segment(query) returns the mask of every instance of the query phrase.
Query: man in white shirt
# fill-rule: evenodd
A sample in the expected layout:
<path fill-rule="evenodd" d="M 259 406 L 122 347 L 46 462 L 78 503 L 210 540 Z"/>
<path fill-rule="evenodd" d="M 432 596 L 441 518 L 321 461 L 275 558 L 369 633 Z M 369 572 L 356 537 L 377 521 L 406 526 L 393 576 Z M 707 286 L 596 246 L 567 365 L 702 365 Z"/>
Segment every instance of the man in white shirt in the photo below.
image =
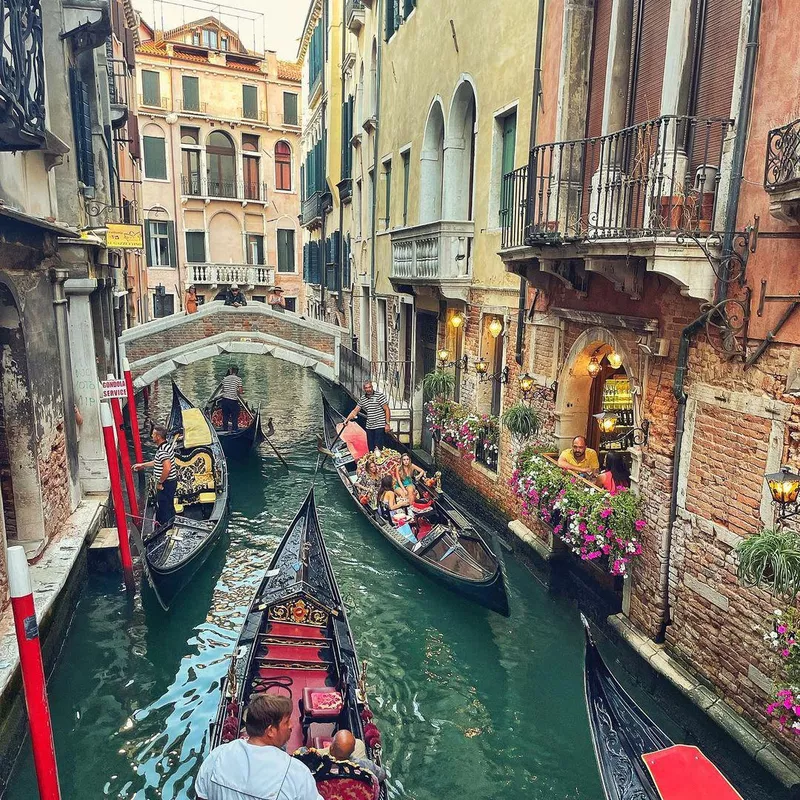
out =
<path fill-rule="evenodd" d="M 195 782 L 196 800 L 322 800 L 311 772 L 303 763 L 287 754 L 283 749 L 291 736 L 292 728 L 291 715 L 293 702 L 285 696 L 261 694 L 252 700 L 246 709 L 244 719 L 248 740 L 240 739 L 221 745 L 211 752 L 202 765 Z"/>

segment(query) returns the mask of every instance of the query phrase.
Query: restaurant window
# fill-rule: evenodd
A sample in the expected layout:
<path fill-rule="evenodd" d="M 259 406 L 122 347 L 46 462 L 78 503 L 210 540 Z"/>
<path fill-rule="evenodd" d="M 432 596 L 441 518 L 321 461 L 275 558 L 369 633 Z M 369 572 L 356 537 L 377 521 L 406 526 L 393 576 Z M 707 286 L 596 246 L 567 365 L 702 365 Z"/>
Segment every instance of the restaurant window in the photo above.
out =
<path fill-rule="evenodd" d="M 283 112 L 284 124 L 289 125 L 298 125 L 298 111 L 297 94 L 289 92 L 283 92 Z"/>
<path fill-rule="evenodd" d="M 144 177 L 150 179 L 163 180 L 167 180 L 166 151 L 166 143 L 163 134 L 158 135 L 144 135 L 142 141 L 143 145 L 144 163 Z"/>
<path fill-rule="evenodd" d="M 160 77 L 160 73 L 148 70 L 142 70 L 142 99 L 143 105 L 157 108 L 161 108 Z"/>
<path fill-rule="evenodd" d="M 296 271 L 295 260 L 295 231 L 292 229 L 277 229 L 277 247 L 278 261 L 277 268 L 279 273 L 293 273 Z"/>
<path fill-rule="evenodd" d="M 282 191 L 292 191 L 292 157 L 290 145 L 287 142 L 279 141 L 275 146 L 276 189 Z"/>
<path fill-rule="evenodd" d="M 265 264 L 264 257 L 263 235 L 257 234 L 247 234 L 246 243 L 246 249 L 247 263 L 253 265 L 261 265 Z"/>
<path fill-rule="evenodd" d="M 186 259 L 188 263 L 202 263 L 206 262 L 205 247 L 205 231 L 187 231 L 185 235 L 186 239 Z"/>

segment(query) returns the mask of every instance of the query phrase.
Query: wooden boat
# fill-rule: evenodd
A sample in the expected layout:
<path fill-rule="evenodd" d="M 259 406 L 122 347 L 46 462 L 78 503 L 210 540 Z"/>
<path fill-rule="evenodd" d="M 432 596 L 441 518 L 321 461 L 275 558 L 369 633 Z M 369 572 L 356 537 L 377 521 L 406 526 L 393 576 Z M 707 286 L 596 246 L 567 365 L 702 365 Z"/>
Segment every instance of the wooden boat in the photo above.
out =
<path fill-rule="evenodd" d="M 266 692 L 290 696 L 293 710 L 292 733 L 286 749 L 302 759 L 314 773 L 322 797 L 347 797 L 356 800 L 373 800 L 382 791 L 369 772 L 350 762 L 336 762 L 318 751 L 328 746 L 336 730 L 348 729 L 365 744 L 367 757 L 379 764 L 381 751 L 380 736 L 366 702 L 363 672 L 360 668 L 343 601 L 330 563 L 320 527 L 312 488 L 282 539 L 250 604 L 226 678 L 222 682 L 220 707 L 211 728 L 211 749 L 240 737 L 244 730 L 242 715 L 248 703 L 257 693 Z"/>
<path fill-rule="evenodd" d="M 254 446 L 263 440 L 261 421 L 260 407 L 253 409 L 242 397 L 238 398 L 239 406 L 238 431 L 222 430 L 223 415 L 220 404 L 222 384 L 220 384 L 209 399 L 204 409 L 204 414 L 211 420 L 226 456 L 239 458 L 244 455 Z"/>
<path fill-rule="evenodd" d="M 696 747 L 674 744 L 623 689 L 605 664 L 593 640 L 587 619 L 582 616 L 586 639 L 585 670 L 585 693 L 592 738 L 606 800 L 743 800 L 719 771 Z"/>
<path fill-rule="evenodd" d="M 344 417 L 323 396 L 324 433 L 326 447 L 333 452 L 334 465 L 343 484 L 363 514 L 393 547 L 422 571 L 454 591 L 505 616 L 509 616 L 509 606 L 501 562 L 466 514 L 441 491 L 417 484 L 418 494 L 432 502 L 431 509 L 425 514 L 424 537 L 419 524 L 416 535 L 408 535 L 408 526 L 400 528 L 379 514 L 376 509 L 360 502 L 355 485 L 358 458 L 367 453 L 366 433 L 357 421 L 349 422 L 344 438 L 336 442 Z"/>
<path fill-rule="evenodd" d="M 165 528 L 155 529 L 155 495 L 148 496 L 140 539 L 134 532 L 134 540 L 143 558 L 145 572 L 165 610 L 206 560 L 210 551 L 225 529 L 228 517 L 229 491 L 227 464 L 216 432 L 207 418 L 181 392 L 173 382 L 173 395 L 170 415 L 166 426 L 170 437 L 181 435 L 175 448 L 178 485 L 175 501 L 176 516 Z"/>

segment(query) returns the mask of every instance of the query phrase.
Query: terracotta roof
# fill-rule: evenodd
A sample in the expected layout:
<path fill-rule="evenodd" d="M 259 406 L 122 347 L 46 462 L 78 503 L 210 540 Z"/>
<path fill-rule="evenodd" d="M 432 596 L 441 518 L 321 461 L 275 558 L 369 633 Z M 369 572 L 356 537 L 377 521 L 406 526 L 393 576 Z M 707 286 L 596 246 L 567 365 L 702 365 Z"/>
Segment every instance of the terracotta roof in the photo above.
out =
<path fill-rule="evenodd" d="M 225 65 L 229 68 L 239 71 L 244 71 L 254 73 L 261 73 L 261 69 L 258 65 L 239 62 L 229 62 Z"/>
<path fill-rule="evenodd" d="M 282 61 L 278 61 L 277 72 L 279 79 L 291 80 L 299 82 L 302 80 L 302 72 L 301 65 L 298 63 Z"/>
<path fill-rule="evenodd" d="M 136 50 L 137 53 L 167 57 L 166 46 L 166 42 L 162 40 L 157 42 L 148 42 L 138 46 Z M 207 64 L 209 63 L 207 55 L 201 54 L 192 54 L 177 50 L 174 54 L 174 58 L 184 61 Z"/>

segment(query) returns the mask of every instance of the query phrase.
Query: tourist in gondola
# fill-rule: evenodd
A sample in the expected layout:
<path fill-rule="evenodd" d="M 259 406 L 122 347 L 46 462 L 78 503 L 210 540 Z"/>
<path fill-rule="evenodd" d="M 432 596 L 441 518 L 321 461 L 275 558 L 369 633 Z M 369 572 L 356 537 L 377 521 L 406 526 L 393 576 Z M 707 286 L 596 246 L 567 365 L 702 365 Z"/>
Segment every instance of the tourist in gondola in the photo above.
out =
<path fill-rule="evenodd" d="M 243 382 L 241 378 L 238 374 L 238 367 L 234 365 L 229 367 L 227 375 L 223 378 L 222 383 L 219 402 L 222 413 L 222 430 L 227 432 L 229 419 L 232 423 L 232 431 L 236 432 L 239 428 L 238 422 L 240 407 L 239 397 L 243 394 Z"/>
<path fill-rule="evenodd" d="M 376 392 L 371 381 L 367 380 L 363 385 L 363 393 L 359 399 L 356 406 L 344 420 L 345 425 L 363 411 L 367 417 L 366 432 L 368 448 L 371 452 L 383 450 L 385 442 L 385 433 L 391 432 L 390 419 L 390 411 L 387 396 L 382 392 Z"/>
<path fill-rule="evenodd" d="M 372 505 L 376 502 L 378 490 L 380 486 L 381 476 L 377 464 L 373 458 L 369 457 L 364 466 L 364 470 L 357 478 L 355 486 L 357 491 L 357 495 L 365 505 Z"/>
<path fill-rule="evenodd" d="M 283 750 L 292 733 L 292 702 L 288 697 L 270 694 L 258 694 L 248 705 L 244 715 L 247 739 L 238 738 L 214 749 L 201 765 L 195 784 L 197 800 L 266 800 L 271 797 L 280 800 L 322 800 L 313 777 L 307 766 Z"/>
<path fill-rule="evenodd" d="M 597 477 L 596 481 L 598 485 L 613 494 L 619 491 L 630 487 L 630 472 L 621 454 L 613 452 L 610 452 L 606 455 L 604 469 Z"/>
<path fill-rule="evenodd" d="M 168 440 L 168 434 L 167 429 L 160 425 L 155 425 L 151 437 L 157 448 L 152 461 L 134 464 L 133 469 L 137 472 L 149 467 L 153 467 L 153 475 L 157 482 L 156 511 L 155 519 L 159 527 L 167 525 L 175 515 L 174 504 L 178 475 L 175 460 L 174 444 Z"/>
<path fill-rule="evenodd" d="M 403 453 L 400 459 L 400 463 L 394 471 L 394 475 L 398 492 L 403 495 L 413 504 L 417 501 L 418 497 L 415 484 L 416 480 L 422 480 L 426 477 L 426 473 L 421 467 L 414 465 L 410 456 L 408 453 Z"/>
<path fill-rule="evenodd" d="M 380 486 L 377 497 L 378 512 L 387 520 L 397 523 L 402 523 L 408 521 L 410 512 L 403 511 L 411 505 L 408 498 L 400 495 L 394 491 L 395 482 L 393 476 L 389 475 L 385 475 L 381 480 Z"/>
<path fill-rule="evenodd" d="M 351 731 L 343 729 L 335 733 L 328 752 L 330 756 L 338 761 L 349 761 L 356 764 L 372 774 L 380 783 L 384 782 L 387 776 L 386 771 L 380 766 L 366 757 L 365 747 L 363 742 L 355 737 Z"/>
<path fill-rule="evenodd" d="M 586 477 L 590 477 L 599 471 L 599 461 L 597 452 L 593 449 L 587 447 L 586 439 L 582 436 L 576 436 L 572 441 L 572 447 L 561 452 L 558 461 L 558 466 L 564 470 L 578 474 Z"/>

